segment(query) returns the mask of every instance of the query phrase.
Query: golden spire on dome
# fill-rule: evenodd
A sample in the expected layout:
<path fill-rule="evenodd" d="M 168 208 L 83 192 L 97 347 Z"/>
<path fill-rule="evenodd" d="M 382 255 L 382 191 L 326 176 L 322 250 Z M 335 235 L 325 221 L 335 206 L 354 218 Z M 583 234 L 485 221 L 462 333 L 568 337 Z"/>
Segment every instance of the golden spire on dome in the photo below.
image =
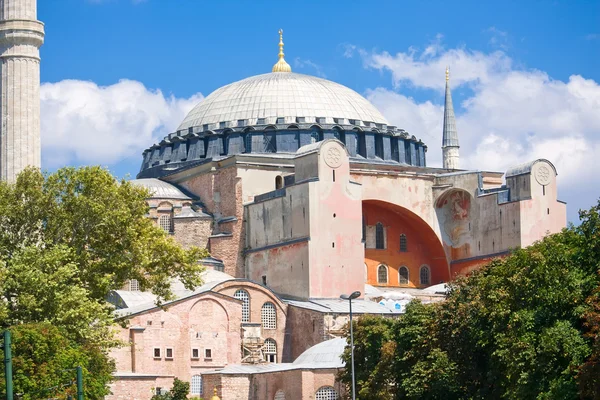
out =
<path fill-rule="evenodd" d="M 278 53 L 279 58 L 278 62 L 273 66 L 272 72 L 291 72 L 291 66 L 285 61 L 284 57 L 283 46 L 284 46 L 283 39 L 283 31 L 281 28 L 279 31 L 280 40 L 279 43 L 279 55 Z"/>
<path fill-rule="evenodd" d="M 446 81 L 449 81 L 449 66 L 447 66 L 446 69 Z"/>

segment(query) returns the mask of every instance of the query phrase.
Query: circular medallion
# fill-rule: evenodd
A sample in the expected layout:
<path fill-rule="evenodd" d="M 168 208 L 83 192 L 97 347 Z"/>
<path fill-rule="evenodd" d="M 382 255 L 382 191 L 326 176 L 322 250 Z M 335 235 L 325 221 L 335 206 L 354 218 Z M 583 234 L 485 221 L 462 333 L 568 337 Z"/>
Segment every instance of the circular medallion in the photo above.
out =
<path fill-rule="evenodd" d="M 535 177 L 538 183 L 544 186 L 549 184 L 551 181 L 551 171 L 548 167 L 547 165 L 542 165 L 537 168 L 537 169 L 535 173 Z"/>
<path fill-rule="evenodd" d="M 342 162 L 342 154 L 341 150 L 337 147 L 331 147 L 326 150 L 325 158 L 326 164 L 332 168 L 336 168 L 340 166 Z"/>

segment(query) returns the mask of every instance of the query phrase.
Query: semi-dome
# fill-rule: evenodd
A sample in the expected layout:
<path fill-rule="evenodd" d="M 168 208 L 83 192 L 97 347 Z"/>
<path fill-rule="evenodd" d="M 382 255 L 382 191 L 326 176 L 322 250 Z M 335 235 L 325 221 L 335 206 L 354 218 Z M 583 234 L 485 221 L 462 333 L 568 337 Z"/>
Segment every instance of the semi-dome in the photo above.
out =
<path fill-rule="evenodd" d="M 136 186 L 142 187 L 148 190 L 151 194 L 150 199 L 170 199 L 187 200 L 191 200 L 191 198 L 185 194 L 175 186 L 167 182 L 154 178 L 147 178 L 143 179 L 136 179 L 128 181 L 132 184 Z"/>
<path fill-rule="evenodd" d="M 307 122 L 319 122 L 323 119 L 328 123 L 348 123 L 348 121 L 357 121 L 368 122 L 380 125 L 388 125 L 387 120 L 369 101 L 354 91 L 340 84 L 320 78 L 291 72 L 289 73 L 270 73 L 251 77 L 219 88 L 204 99 L 192 109 L 180 125 L 178 131 L 185 130 L 194 127 L 203 127 L 203 130 L 231 127 L 274 124 L 282 117 L 286 123 Z"/>

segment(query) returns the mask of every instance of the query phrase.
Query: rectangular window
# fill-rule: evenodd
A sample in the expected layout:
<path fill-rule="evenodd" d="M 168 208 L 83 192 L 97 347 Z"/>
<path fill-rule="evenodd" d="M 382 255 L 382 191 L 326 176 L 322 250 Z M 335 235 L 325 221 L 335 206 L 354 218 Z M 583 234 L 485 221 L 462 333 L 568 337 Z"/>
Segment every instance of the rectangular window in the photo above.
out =
<path fill-rule="evenodd" d="M 153 351 L 153 355 L 155 359 L 160 359 L 161 357 L 161 349 L 159 348 L 154 348 Z"/>
<path fill-rule="evenodd" d="M 212 350 L 210 349 L 205 349 L 205 357 L 203 358 L 208 359 L 212 359 Z"/>
<path fill-rule="evenodd" d="M 199 359 L 199 349 L 196 348 L 192 349 L 192 351 L 191 358 L 194 359 Z"/>
<path fill-rule="evenodd" d="M 168 359 L 173 359 L 173 348 L 166 348 L 165 354 L 165 358 Z"/>

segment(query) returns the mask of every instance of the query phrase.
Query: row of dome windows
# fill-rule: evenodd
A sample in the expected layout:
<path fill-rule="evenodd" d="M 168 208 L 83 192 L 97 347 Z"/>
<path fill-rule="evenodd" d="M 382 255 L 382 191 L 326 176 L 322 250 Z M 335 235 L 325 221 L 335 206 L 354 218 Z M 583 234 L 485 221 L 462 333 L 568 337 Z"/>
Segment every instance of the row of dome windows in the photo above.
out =
<path fill-rule="evenodd" d="M 424 265 L 420 267 L 419 274 L 419 285 L 430 285 L 431 280 L 431 276 L 430 269 L 428 265 Z M 377 280 L 379 284 L 388 284 L 389 281 L 388 276 L 388 268 L 385 264 L 378 265 L 377 276 Z M 409 270 L 407 266 L 401 266 L 398 270 L 398 281 L 400 285 L 406 285 L 410 283 Z"/>
<path fill-rule="evenodd" d="M 189 160 L 242 153 L 259 153 L 294 152 L 301 146 L 331 138 L 338 139 L 346 145 L 352 156 L 358 155 L 367 158 L 374 158 L 390 160 L 418 166 L 425 166 L 425 148 L 422 143 L 395 136 L 392 137 L 374 132 L 351 131 L 347 132 L 336 128 L 325 131 L 316 127 L 308 131 L 295 129 L 290 131 L 297 131 L 291 138 L 285 133 L 291 130 L 281 132 L 274 129 L 268 129 L 262 132 L 233 133 L 207 136 L 200 138 L 191 138 L 186 141 L 164 144 L 149 150 L 145 153 L 142 170 L 151 167 L 172 162 L 183 162 Z M 373 137 L 367 141 L 367 136 Z M 387 145 L 383 142 L 388 141 Z"/>

